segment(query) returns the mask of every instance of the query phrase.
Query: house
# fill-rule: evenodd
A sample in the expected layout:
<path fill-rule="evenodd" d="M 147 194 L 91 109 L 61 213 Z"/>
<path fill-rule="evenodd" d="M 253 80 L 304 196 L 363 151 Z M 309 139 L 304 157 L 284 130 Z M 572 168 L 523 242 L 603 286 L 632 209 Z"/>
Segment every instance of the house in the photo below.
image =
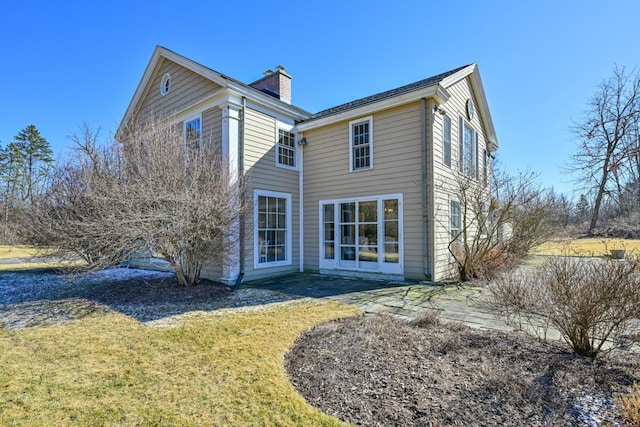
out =
<path fill-rule="evenodd" d="M 489 186 L 492 152 L 499 148 L 477 64 L 471 64 L 404 86 L 315 113 L 311 113 L 292 104 L 291 77 L 281 65 L 268 71 L 256 82 L 245 84 L 161 47 L 157 46 L 123 119 L 125 125 L 131 118 L 155 114 L 182 124 L 186 136 L 204 138 L 220 150 L 231 171 L 248 177 L 247 195 L 253 199 L 252 209 L 244 217 L 245 224 L 234 231 L 242 242 L 225 265 L 213 259 L 206 267 L 205 277 L 230 283 L 242 275 L 246 281 L 304 271 L 370 277 L 438 280 L 452 275 L 452 261 L 448 247 L 461 222 L 461 205 L 455 194 L 454 183 L 457 176 L 468 176 L 480 186 Z"/>

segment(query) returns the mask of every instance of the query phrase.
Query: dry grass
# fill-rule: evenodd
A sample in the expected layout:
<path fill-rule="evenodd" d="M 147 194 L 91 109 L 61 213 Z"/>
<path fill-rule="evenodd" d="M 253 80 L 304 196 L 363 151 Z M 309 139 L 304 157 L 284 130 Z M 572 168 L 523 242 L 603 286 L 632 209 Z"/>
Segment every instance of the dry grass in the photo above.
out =
<path fill-rule="evenodd" d="M 0 245 L 0 259 L 15 258 L 23 258 L 36 256 L 38 250 L 29 246 L 7 245 Z"/>
<path fill-rule="evenodd" d="M 221 315 L 192 312 L 173 327 L 151 328 L 121 314 L 100 315 L 69 323 L 14 331 L 0 331 L 0 425 L 271 425 L 343 425 L 339 421 L 321 413 L 308 405 L 289 382 L 283 364 L 285 353 L 300 333 L 324 321 L 356 314 L 359 310 L 342 304 L 300 301 L 265 310 Z"/>
<path fill-rule="evenodd" d="M 616 403 L 624 419 L 633 425 L 640 426 L 640 384 L 636 383 L 630 388 L 627 394 L 616 399 Z"/>
<path fill-rule="evenodd" d="M 583 239 L 558 239 L 547 242 L 531 250 L 533 255 L 568 256 L 602 256 L 610 254 L 609 250 L 618 249 L 623 249 L 629 252 L 640 252 L 640 240 L 620 239 L 588 238 Z"/>

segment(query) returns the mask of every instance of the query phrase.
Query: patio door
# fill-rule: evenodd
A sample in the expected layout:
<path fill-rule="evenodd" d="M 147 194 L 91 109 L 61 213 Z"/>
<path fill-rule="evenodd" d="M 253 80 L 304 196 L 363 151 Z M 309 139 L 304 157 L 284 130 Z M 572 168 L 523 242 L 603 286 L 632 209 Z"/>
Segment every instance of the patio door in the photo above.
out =
<path fill-rule="evenodd" d="M 326 269 L 339 269 L 365 271 L 390 274 L 403 274 L 401 219 L 402 200 L 400 195 L 391 195 L 357 199 L 324 201 L 320 203 L 321 254 L 320 267 Z"/>

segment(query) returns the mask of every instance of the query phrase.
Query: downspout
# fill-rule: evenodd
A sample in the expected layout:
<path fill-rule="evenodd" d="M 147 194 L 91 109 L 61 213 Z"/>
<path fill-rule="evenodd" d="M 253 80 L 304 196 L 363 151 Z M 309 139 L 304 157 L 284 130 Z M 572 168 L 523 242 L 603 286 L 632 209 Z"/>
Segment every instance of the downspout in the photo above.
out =
<path fill-rule="evenodd" d="M 422 158 L 422 208 L 423 222 L 422 226 L 423 260 L 423 272 L 428 281 L 433 279 L 431 259 L 431 253 L 429 241 L 429 228 L 430 224 L 429 217 L 429 211 L 427 191 L 428 191 L 428 175 L 427 171 L 428 167 L 427 142 L 427 102 L 425 98 L 421 98 L 421 144 L 422 148 L 421 152 Z"/>
<path fill-rule="evenodd" d="M 240 118 L 239 123 L 240 129 L 238 147 L 238 176 L 244 180 L 244 152 L 245 130 L 246 97 L 242 97 L 242 106 L 240 112 Z M 242 282 L 244 276 L 245 262 L 245 223 L 246 217 L 243 211 L 240 216 L 239 233 L 239 265 L 240 271 L 234 287 L 236 290 Z M 245 185 L 243 181 L 241 185 Z"/>
<path fill-rule="evenodd" d="M 306 140 L 301 133 L 298 137 L 299 137 L 298 143 L 300 155 L 299 156 L 299 232 L 299 271 L 304 273 L 304 196 L 304 181 L 303 177 L 304 157 L 304 147 L 306 144 Z"/>

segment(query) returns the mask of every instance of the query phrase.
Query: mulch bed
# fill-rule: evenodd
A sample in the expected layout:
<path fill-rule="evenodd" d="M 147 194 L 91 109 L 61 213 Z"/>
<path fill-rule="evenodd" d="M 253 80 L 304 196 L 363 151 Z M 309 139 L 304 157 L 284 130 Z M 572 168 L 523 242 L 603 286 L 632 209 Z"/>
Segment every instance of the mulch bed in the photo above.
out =
<path fill-rule="evenodd" d="M 640 379 L 640 363 L 638 354 L 621 352 L 612 354 L 604 361 L 594 361 L 570 353 L 559 343 L 543 345 L 538 340 L 522 334 L 475 330 L 459 324 L 442 324 L 433 317 L 427 316 L 411 323 L 385 315 L 369 315 L 338 320 L 320 325 L 301 336 L 286 357 L 286 365 L 291 381 L 308 402 L 324 412 L 354 424 L 372 426 L 430 426 L 453 425 L 476 426 L 515 426 L 624 425 L 614 408 L 614 397 L 627 391 L 628 387 Z"/>

